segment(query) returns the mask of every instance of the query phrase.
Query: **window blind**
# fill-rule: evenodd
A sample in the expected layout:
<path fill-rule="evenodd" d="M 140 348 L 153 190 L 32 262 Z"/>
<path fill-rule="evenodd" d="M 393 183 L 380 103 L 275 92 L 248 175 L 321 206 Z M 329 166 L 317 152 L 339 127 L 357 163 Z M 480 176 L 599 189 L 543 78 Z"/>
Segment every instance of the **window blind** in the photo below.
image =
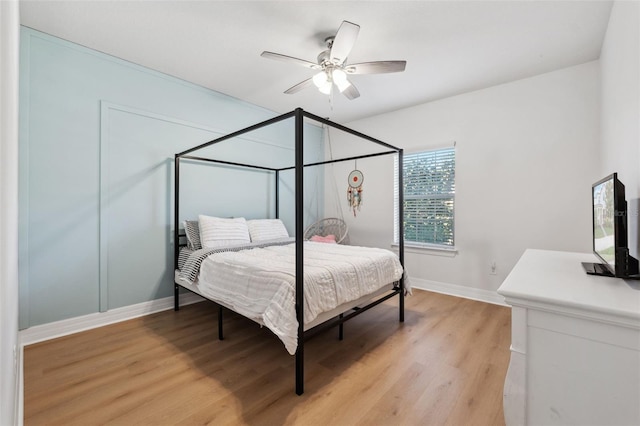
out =
<path fill-rule="evenodd" d="M 454 246 L 454 212 L 455 190 L 455 147 L 407 154 L 403 155 L 404 225 L 405 243 L 431 244 L 447 246 Z M 397 156 L 395 160 L 396 174 L 394 190 L 396 203 L 395 208 L 395 225 L 394 240 L 398 243 L 398 214 L 397 197 L 399 189 L 397 175 L 398 160 Z"/>

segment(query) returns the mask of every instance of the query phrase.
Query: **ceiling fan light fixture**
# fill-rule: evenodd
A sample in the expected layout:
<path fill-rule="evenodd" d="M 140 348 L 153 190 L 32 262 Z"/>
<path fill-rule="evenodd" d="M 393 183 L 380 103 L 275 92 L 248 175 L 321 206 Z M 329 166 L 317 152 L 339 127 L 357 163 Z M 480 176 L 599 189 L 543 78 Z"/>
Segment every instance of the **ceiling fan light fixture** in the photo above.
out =
<path fill-rule="evenodd" d="M 314 85 L 318 88 L 321 93 L 326 94 L 330 94 L 332 86 L 332 81 L 328 73 L 324 71 L 320 72 L 313 76 L 313 81 Z"/>
<path fill-rule="evenodd" d="M 330 82 L 328 82 L 322 86 L 318 88 L 320 92 L 326 95 L 329 95 L 331 92 L 332 87 L 332 83 Z"/>
<path fill-rule="evenodd" d="M 347 74 L 341 69 L 334 69 L 332 72 L 332 77 L 333 81 L 336 85 L 341 93 L 348 88 L 352 84 L 348 81 Z"/>
<path fill-rule="evenodd" d="M 313 76 L 313 81 L 314 85 L 320 89 L 328 83 L 330 83 L 329 77 L 325 71 L 322 71 Z"/>

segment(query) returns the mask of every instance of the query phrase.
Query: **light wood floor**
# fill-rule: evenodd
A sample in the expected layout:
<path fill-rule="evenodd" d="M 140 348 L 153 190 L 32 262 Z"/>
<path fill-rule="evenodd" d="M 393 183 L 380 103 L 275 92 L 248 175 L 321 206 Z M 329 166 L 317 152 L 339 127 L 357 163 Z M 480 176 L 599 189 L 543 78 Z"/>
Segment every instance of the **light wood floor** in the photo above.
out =
<path fill-rule="evenodd" d="M 226 315 L 224 342 L 217 340 L 217 309 L 207 301 L 184 307 L 178 312 L 168 311 L 26 347 L 24 353 L 25 425 L 147 424 L 152 425 L 231 424 L 284 425 L 503 425 L 502 389 L 509 358 L 510 332 L 510 312 L 508 308 L 417 290 L 407 299 L 405 324 L 397 322 L 397 298 L 384 303 L 345 324 L 345 340 L 337 341 L 337 328 L 313 337 L 305 346 L 306 379 L 304 396 L 294 394 L 294 359 L 268 330 L 232 313 Z"/>

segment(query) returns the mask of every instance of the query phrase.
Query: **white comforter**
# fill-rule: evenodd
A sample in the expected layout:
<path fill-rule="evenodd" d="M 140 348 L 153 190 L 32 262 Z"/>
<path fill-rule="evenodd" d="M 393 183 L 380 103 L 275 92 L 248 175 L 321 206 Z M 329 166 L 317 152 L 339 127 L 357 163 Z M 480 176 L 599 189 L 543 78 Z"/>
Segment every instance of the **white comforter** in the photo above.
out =
<path fill-rule="evenodd" d="M 197 285 L 204 296 L 220 302 L 241 314 L 265 325 L 281 339 L 290 354 L 294 354 L 297 346 L 297 324 L 295 308 L 295 244 L 290 244 L 233 252 L 216 253 L 203 260 Z M 355 300 L 399 279 L 402 275 L 402 267 L 395 253 L 383 249 L 310 242 L 305 242 L 304 251 L 305 300 L 304 305 L 304 318 L 305 324 L 315 319 L 318 314 L 333 309 L 343 303 Z"/>

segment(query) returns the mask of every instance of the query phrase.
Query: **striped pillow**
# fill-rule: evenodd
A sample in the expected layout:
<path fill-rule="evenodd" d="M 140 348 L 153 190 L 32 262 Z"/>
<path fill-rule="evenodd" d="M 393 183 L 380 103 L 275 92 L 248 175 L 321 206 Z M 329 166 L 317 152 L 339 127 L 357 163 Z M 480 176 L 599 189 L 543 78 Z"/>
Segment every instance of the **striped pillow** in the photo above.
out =
<path fill-rule="evenodd" d="M 191 250 L 198 250 L 202 248 L 200 237 L 200 232 L 198 222 L 197 220 L 188 220 L 183 222 L 184 227 L 187 240 L 187 248 Z"/>
<path fill-rule="evenodd" d="M 250 235 L 252 242 L 278 239 L 290 237 L 283 223 L 280 219 L 257 219 L 255 220 L 250 220 L 247 222 Z"/>
<path fill-rule="evenodd" d="M 202 215 L 199 215 L 200 240 L 203 248 L 213 248 L 248 243 L 250 242 L 250 238 L 247 225 L 245 218 L 221 218 Z"/>

